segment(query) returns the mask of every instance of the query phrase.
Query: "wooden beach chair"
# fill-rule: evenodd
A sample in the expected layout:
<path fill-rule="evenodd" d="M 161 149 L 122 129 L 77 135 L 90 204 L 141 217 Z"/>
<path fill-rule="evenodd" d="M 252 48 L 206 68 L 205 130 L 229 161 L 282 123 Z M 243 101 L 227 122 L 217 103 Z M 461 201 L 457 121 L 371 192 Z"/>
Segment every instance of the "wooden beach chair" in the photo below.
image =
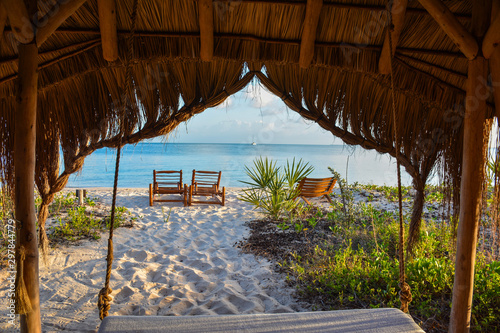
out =
<path fill-rule="evenodd" d="M 332 192 L 333 188 L 337 180 L 332 177 L 330 178 L 303 178 L 299 183 L 298 187 L 299 193 L 297 198 L 302 198 L 307 204 L 311 205 L 307 198 L 311 198 L 320 197 L 324 196 L 331 204 L 332 200 L 329 194 Z"/>
<path fill-rule="evenodd" d="M 211 171 L 201 171 L 193 170 L 192 177 L 192 181 L 189 187 L 188 205 L 191 205 L 192 203 L 213 204 L 219 204 L 223 206 L 225 205 L 225 187 L 220 188 L 221 171 L 217 172 Z M 205 197 L 210 196 L 213 198 L 210 200 L 192 200 L 196 196 L 200 196 Z"/>
<path fill-rule="evenodd" d="M 183 202 L 184 206 L 187 206 L 187 194 L 188 192 L 187 185 L 183 184 L 182 179 L 182 170 L 178 171 L 159 171 L 153 170 L 153 184 L 149 184 L 149 196 L 150 206 L 153 206 L 153 202 Z M 155 195 L 163 195 L 166 194 L 180 194 L 182 198 L 178 199 L 155 199 Z"/>

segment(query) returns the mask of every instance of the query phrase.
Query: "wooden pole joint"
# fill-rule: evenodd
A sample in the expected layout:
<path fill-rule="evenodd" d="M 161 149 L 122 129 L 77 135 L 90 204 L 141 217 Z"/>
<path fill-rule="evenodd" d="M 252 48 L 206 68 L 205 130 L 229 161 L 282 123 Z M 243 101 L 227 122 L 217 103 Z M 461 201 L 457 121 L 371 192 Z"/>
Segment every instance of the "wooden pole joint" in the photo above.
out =
<path fill-rule="evenodd" d="M 449 36 L 462 52 L 470 61 L 477 57 L 479 50 L 479 45 L 476 38 L 463 26 L 445 4 L 444 4 L 439 0 L 418 0 L 421 4 L 437 22 L 445 33 Z"/>
<path fill-rule="evenodd" d="M 13 34 L 20 44 L 28 44 L 33 41 L 35 34 L 35 28 L 32 22 L 29 18 L 28 10 L 24 1 L 20 0 L 1 0 L 2 7 L 6 12 L 9 19 Z"/>
<path fill-rule="evenodd" d="M 62 4 L 56 3 L 52 9 L 48 11 L 46 15 L 39 20 L 39 22 L 43 22 L 38 29 L 36 35 L 36 41 L 39 48 L 55 31 L 63 22 L 77 11 L 87 0 L 70 0 L 65 2 Z M 11 1 L 16 1 L 23 2 L 18 0 L 8 0 Z"/>
<path fill-rule="evenodd" d="M 395 54 L 396 48 L 402 31 L 404 26 L 404 22 L 407 6 L 408 0 L 398 0 L 400 1 L 395 1 L 390 9 L 392 18 L 392 24 L 389 28 L 386 34 L 379 61 L 379 72 L 382 74 L 389 74 L 391 69 L 390 67 L 391 55 Z M 392 50 L 390 50 L 389 39 L 389 34 L 391 34 L 392 46 Z"/>

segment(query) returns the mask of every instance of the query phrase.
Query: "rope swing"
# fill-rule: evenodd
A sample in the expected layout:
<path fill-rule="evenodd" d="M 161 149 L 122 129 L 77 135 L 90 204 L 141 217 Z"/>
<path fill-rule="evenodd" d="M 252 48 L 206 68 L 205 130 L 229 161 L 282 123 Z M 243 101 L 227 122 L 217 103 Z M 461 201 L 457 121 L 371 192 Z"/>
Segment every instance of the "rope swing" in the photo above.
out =
<path fill-rule="evenodd" d="M 134 0 L 131 18 L 132 25 L 131 32 L 127 41 L 128 53 L 126 68 L 126 96 L 124 96 L 122 116 L 121 119 L 121 126 L 119 134 L 119 141 L 117 149 L 112 202 L 109 233 L 108 244 L 108 251 L 106 259 L 107 265 L 105 280 L 105 286 L 100 291 L 98 297 L 99 318 L 102 320 L 107 317 L 110 307 L 112 289 L 109 287 L 112 268 L 113 256 L 113 240 L 112 242 L 114 228 L 117 188 L 120 160 L 123 136 L 125 131 L 124 123 L 128 102 L 132 107 L 133 105 L 134 96 L 132 86 L 132 61 L 134 57 L 133 42 L 136 23 L 138 0 Z"/>
<path fill-rule="evenodd" d="M 391 93 L 392 101 L 393 127 L 395 144 L 397 168 L 398 193 L 399 209 L 399 286 L 400 290 L 399 295 L 401 303 L 401 310 L 406 313 L 408 313 L 408 305 L 412 300 L 411 289 L 405 280 L 405 260 L 403 248 L 404 244 L 404 227 L 402 201 L 401 178 L 401 171 L 399 157 L 400 151 L 398 129 L 398 115 L 396 111 L 396 107 L 394 87 L 393 49 L 393 45 L 391 33 L 395 29 L 392 20 L 392 9 L 393 1 L 389 0 L 388 3 L 387 8 L 389 19 L 389 26 L 388 37 L 389 41 L 390 67 Z"/>

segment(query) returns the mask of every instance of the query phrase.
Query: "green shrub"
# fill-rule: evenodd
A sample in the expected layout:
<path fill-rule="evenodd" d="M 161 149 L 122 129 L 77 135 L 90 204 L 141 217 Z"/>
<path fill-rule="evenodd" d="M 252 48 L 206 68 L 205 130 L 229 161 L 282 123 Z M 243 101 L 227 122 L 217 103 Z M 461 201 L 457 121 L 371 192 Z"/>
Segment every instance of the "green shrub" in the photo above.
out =
<path fill-rule="evenodd" d="M 82 239 L 100 239 L 101 237 L 100 232 L 110 227 L 110 216 L 103 218 L 98 218 L 93 215 L 92 211 L 88 211 L 86 206 L 78 206 L 67 210 L 67 216 L 63 218 L 59 217 L 57 226 L 51 228 L 52 232 L 49 237 L 53 242 L 70 241 L 74 241 Z M 122 227 L 128 218 L 132 220 L 135 218 L 130 218 L 130 213 L 127 208 L 118 206 L 115 209 L 115 215 L 114 228 Z M 92 206 L 93 200 L 91 200 L 90 206 Z"/>
<path fill-rule="evenodd" d="M 91 214 L 86 214 L 86 206 L 75 207 L 68 210 L 68 215 L 66 219 L 59 218 L 59 225 L 52 227 L 53 231 L 50 237 L 53 240 L 58 240 L 62 239 L 70 241 L 74 241 L 79 239 L 88 238 L 99 239 L 100 237 L 99 231 L 102 229 L 102 224 L 101 219 L 97 219 Z"/>
<path fill-rule="evenodd" d="M 371 204 L 355 203 L 351 208 L 354 213 L 350 221 L 345 221 L 343 213 L 333 211 L 327 214 L 334 237 L 323 244 L 318 244 L 311 255 L 295 255 L 293 259 L 280 264 L 288 271 L 290 282 L 296 284 L 300 295 L 314 304 L 314 308 L 325 310 L 359 308 L 398 307 L 400 303 L 398 294 L 399 268 L 398 254 L 399 225 L 395 213 L 378 211 Z M 410 314 L 427 330 L 447 330 L 451 307 L 454 274 L 455 252 L 453 223 L 439 223 L 432 221 L 422 221 L 420 240 L 415 249 L 413 257 L 406 260 L 406 281 L 410 285 L 413 299 L 409 306 Z M 475 282 L 471 321 L 471 330 L 475 332 L 495 332 L 500 325 L 500 262 L 487 260 L 485 255 L 479 253 L 476 265 Z"/>
<path fill-rule="evenodd" d="M 300 160 L 296 163 L 294 158 L 291 164 L 288 161 L 284 167 L 277 167 L 275 161 L 260 157 L 254 161 L 254 166 L 251 168 L 245 166 L 245 171 L 252 181 L 239 181 L 250 187 L 241 191 L 243 192 L 239 199 L 249 203 L 255 208 L 259 208 L 269 217 L 276 220 L 280 219 L 284 215 L 290 215 L 295 211 L 303 209 L 302 204 L 297 200 L 295 200 L 298 195 L 297 184 L 302 178 L 306 177 L 313 171 L 313 167 Z"/>

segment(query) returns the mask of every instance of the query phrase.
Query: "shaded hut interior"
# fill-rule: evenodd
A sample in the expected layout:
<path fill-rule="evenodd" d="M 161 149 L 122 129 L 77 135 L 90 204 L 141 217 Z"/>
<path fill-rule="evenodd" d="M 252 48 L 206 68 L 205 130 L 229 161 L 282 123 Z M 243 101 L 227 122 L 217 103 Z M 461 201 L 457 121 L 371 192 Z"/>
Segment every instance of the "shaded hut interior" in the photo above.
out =
<path fill-rule="evenodd" d="M 37 50 L 36 151 L 35 180 L 43 205 L 38 213 L 40 242 L 44 242 L 44 222 L 48 213 L 47 207 L 56 193 L 63 189 L 70 175 L 81 169 L 86 157 L 96 150 L 105 147 L 113 148 L 168 134 L 180 124 L 209 108 L 217 105 L 252 82 L 260 84 L 277 96 L 292 110 L 330 132 L 345 143 L 397 157 L 402 167 L 411 175 L 416 192 L 409 243 L 415 242 L 423 205 L 425 185 L 432 172 L 441 172 L 453 193 L 454 215 L 459 216 L 464 154 L 470 149 L 464 142 L 467 103 L 484 105 L 484 117 L 480 121 L 483 144 L 474 148 L 485 157 L 489 131 L 495 115 L 499 115 L 500 52 L 496 46 L 490 55 L 489 70 L 478 78 L 475 86 L 468 88 L 471 62 L 484 57 L 481 43 L 488 27 L 498 14 L 499 1 L 404 1 L 364 0 L 320 1 L 290 0 L 282 1 L 128 0 L 124 1 L 76 0 L 65 1 L 55 0 L 27 1 L 23 13 L 16 1 L 0 1 L 0 100 L 0 178 L 13 190 L 16 184 L 15 151 L 16 114 L 19 107 L 21 45 L 33 43 Z M 440 21 L 429 7 L 442 5 L 446 7 L 454 22 L 464 29 L 479 46 L 476 50 L 443 29 Z M 18 23 L 30 16 L 32 27 Z M 393 102 L 397 114 L 393 118 Z"/>

